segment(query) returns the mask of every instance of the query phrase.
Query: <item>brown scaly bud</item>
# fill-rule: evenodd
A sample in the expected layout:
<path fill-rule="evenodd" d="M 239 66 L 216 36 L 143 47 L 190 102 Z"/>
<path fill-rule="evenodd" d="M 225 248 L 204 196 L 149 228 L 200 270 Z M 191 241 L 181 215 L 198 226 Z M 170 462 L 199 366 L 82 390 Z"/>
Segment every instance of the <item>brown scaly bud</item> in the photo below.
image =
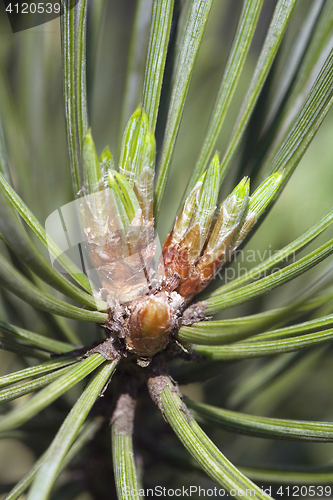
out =
<path fill-rule="evenodd" d="M 165 348 L 169 340 L 169 336 L 175 325 L 175 313 L 170 304 L 168 296 L 164 291 L 159 293 L 138 297 L 132 301 L 126 336 L 125 340 L 128 349 L 141 357 L 151 357 L 159 351 Z"/>
<path fill-rule="evenodd" d="M 177 221 L 172 232 L 167 236 L 163 248 L 163 257 L 168 276 L 175 274 L 180 277 L 180 282 L 176 290 L 184 299 L 184 303 L 188 303 L 194 296 L 206 288 L 216 274 L 238 247 L 255 224 L 258 218 L 276 195 L 283 178 L 282 172 L 278 172 L 272 175 L 262 183 L 253 195 L 249 198 L 249 179 L 244 178 L 227 198 L 220 207 L 217 220 L 210 234 L 206 240 L 206 232 L 204 221 L 205 210 L 210 213 L 213 199 L 209 199 L 208 203 L 202 202 L 200 212 L 196 211 L 197 198 L 195 189 L 191 192 L 179 219 L 180 222 L 186 206 L 191 201 L 192 216 L 185 231 L 181 232 L 182 240 L 174 236 L 180 232 L 174 229 L 181 224 Z M 212 163 L 212 180 L 216 174 L 213 169 L 214 163 Z M 209 191 L 202 191 L 202 187 L 200 193 L 204 192 L 207 197 Z M 207 242 L 202 246 L 203 241 Z M 207 221 L 211 219 L 207 216 Z"/>

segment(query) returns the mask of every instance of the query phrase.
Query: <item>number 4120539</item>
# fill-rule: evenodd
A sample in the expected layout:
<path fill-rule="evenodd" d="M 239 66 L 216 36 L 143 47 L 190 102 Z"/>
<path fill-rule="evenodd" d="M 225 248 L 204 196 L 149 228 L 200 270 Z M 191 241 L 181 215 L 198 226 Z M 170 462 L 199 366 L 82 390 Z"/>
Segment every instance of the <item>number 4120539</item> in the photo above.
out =
<path fill-rule="evenodd" d="M 23 3 L 14 3 L 16 4 L 9 3 L 6 8 L 6 12 L 10 14 L 14 13 L 19 14 L 32 14 L 37 13 L 41 14 L 45 13 L 50 14 L 60 14 L 60 3 L 52 3 L 50 2 L 46 3 L 42 2 L 34 3 L 35 2 L 29 3 L 25 2 Z"/>
<path fill-rule="evenodd" d="M 318 485 L 306 486 L 308 485 L 298 486 L 296 485 L 291 487 L 289 486 L 280 486 L 276 492 L 276 496 L 277 495 L 288 497 L 330 497 L 332 490 L 331 486 L 324 486 Z"/>

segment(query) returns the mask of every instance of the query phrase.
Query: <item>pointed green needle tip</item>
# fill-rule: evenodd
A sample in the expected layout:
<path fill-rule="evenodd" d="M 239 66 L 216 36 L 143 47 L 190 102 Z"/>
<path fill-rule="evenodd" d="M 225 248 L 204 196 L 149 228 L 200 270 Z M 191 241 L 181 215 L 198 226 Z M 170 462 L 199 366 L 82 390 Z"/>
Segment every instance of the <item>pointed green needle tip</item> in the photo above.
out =
<path fill-rule="evenodd" d="M 144 110 L 142 109 L 141 108 L 140 117 L 138 123 L 136 132 L 132 145 L 131 144 L 132 154 L 136 155 L 138 148 L 143 148 L 145 141 L 146 135 L 148 131 L 149 124 L 148 123 L 148 118 Z M 143 151 L 139 151 L 138 153 L 140 153 Z"/>
<path fill-rule="evenodd" d="M 120 227 L 127 228 L 130 222 L 127 214 L 126 205 L 126 201 L 124 197 L 123 193 L 116 180 L 115 176 L 116 172 L 109 170 L 107 175 L 108 185 L 112 193 L 114 206 L 119 224 L 120 222 Z"/>
<path fill-rule="evenodd" d="M 133 185 L 136 172 L 140 169 L 141 160 L 143 155 L 145 140 L 148 129 L 148 118 L 142 107 L 138 107 L 129 120 L 124 133 L 122 142 L 119 169 L 125 176 L 132 186 Z"/>
<path fill-rule="evenodd" d="M 216 185 L 215 189 L 219 190 L 219 185 L 220 169 L 220 165 L 219 152 L 215 152 L 214 156 L 213 157 L 207 170 L 207 174 L 205 182 L 207 182 L 209 177 L 212 180 L 214 185 Z"/>
<path fill-rule="evenodd" d="M 278 192 L 282 183 L 283 176 L 283 172 L 276 172 L 267 178 L 257 189 L 253 194 L 250 199 L 249 206 L 249 211 L 255 214 L 258 218 L 273 200 Z"/>
<path fill-rule="evenodd" d="M 141 170 L 143 167 L 148 166 L 152 169 L 154 169 L 155 159 L 156 147 L 155 138 L 154 134 L 150 131 L 149 130 L 146 134 L 144 142 L 143 151 L 143 158 Z"/>
<path fill-rule="evenodd" d="M 129 154 L 132 146 L 132 142 L 134 137 L 140 120 L 141 114 L 141 106 L 135 110 L 135 111 L 130 117 L 125 129 L 122 140 L 120 160 L 120 167 L 125 169 Z"/>
<path fill-rule="evenodd" d="M 113 189 L 115 187 L 116 183 L 115 176 L 115 172 L 111 170 L 108 170 L 107 178 L 108 180 L 108 185 L 110 189 Z"/>
<path fill-rule="evenodd" d="M 138 118 L 140 118 L 140 117 L 142 113 L 143 112 L 144 112 L 141 104 L 140 104 L 131 116 L 129 120 L 129 122 L 132 120 L 134 120 Z"/>
<path fill-rule="evenodd" d="M 200 177 L 198 181 L 199 182 L 203 184 L 205 180 L 207 172 L 206 170 Z M 195 186 L 192 191 L 195 191 L 196 190 L 196 186 Z"/>
<path fill-rule="evenodd" d="M 219 189 L 219 171 L 220 167 L 219 162 L 219 154 L 216 152 L 205 174 L 201 190 L 199 204 L 200 207 L 206 210 L 210 210 L 216 203 L 218 195 Z"/>
<path fill-rule="evenodd" d="M 249 195 L 250 187 L 250 180 L 248 177 L 244 177 L 240 182 L 234 189 L 231 194 L 231 195 L 235 195 L 239 199 L 243 199 L 247 196 Z"/>
<path fill-rule="evenodd" d="M 142 106 L 140 105 L 134 112 L 131 116 L 129 120 L 127 125 L 126 130 L 129 129 L 136 128 L 139 126 L 142 127 L 146 127 L 147 130 L 148 128 L 148 118 L 146 113 Z"/>
<path fill-rule="evenodd" d="M 220 167 L 220 154 L 217 150 L 214 155 L 210 164 L 209 168 L 215 168 Z"/>
<path fill-rule="evenodd" d="M 95 145 L 92 136 L 90 127 L 84 137 L 82 152 L 83 181 L 88 193 L 92 193 L 99 190 L 99 182 L 102 177 L 99 161 L 96 151 Z"/>
<path fill-rule="evenodd" d="M 140 207 L 135 194 L 133 190 L 129 184 L 123 176 L 117 172 L 109 170 L 108 173 L 108 184 L 114 195 L 116 199 L 118 208 L 120 212 L 124 211 L 129 222 L 132 221 L 137 211 Z"/>
<path fill-rule="evenodd" d="M 125 206 L 127 214 L 131 221 L 140 207 L 138 200 L 134 191 L 123 175 L 115 171 L 114 175 L 121 190 L 124 197 L 125 202 Z"/>
<path fill-rule="evenodd" d="M 217 202 L 220 184 L 220 173 L 219 154 L 216 152 L 206 172 L 201 189 L 197 206 L 194 212 L 191 222 L 192 227 L 199 223 L 200 231 L 200 243 L 199 250 L 201 251 L 206 240 L 211 225 Z"/>
<path fill-rule="evenodd" d="M 230 231 L 232 228 L 239 227 L 248 205 L 250 182 L 249 178 L 244 177 L 238 185 L 234 189 L 230 195 L 223 201 L 219 208 L 219 215 L 214 227 L 207 246 L 207 251 L 213 253 L 214 251 L 216 258 L 223 248 L 225 251 L 232 243 L 236 238 L 235 233 L 230 235 Z"/>
<path fill-rule="evenodd" d="M 103 149 L 99 160 L 101 169 L 105 171 L 105 172 L 109 170 L 114 170 L 114 162 L 112 154 L 108 145 Z"/>

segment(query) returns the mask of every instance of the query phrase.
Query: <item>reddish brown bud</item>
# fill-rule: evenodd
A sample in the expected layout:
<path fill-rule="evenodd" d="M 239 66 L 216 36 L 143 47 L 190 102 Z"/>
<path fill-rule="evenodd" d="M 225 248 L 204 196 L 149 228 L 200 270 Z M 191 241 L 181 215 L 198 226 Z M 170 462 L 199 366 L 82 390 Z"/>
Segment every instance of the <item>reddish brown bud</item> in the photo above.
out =
<path fill-rule="evenodd" d="M 128 324 L 128 332 L 126 336 L 127 347 L 139 356 L 149 357 L 161 350 L 167 345 L 169 339 L 169 335 L 174 325 L 174 314 L 171 307 L 166 293 L 162 292 L 154 295 L 139 297 L 133 300 L 131 306 L 131 312 Z"/>

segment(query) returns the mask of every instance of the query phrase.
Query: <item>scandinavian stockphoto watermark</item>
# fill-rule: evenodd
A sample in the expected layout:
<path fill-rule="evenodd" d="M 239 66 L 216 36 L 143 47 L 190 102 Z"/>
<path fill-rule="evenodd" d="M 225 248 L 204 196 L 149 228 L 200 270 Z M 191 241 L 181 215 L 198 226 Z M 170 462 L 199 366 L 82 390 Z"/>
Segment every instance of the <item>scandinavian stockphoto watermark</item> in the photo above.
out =
<path fill-rule="evenodd" d="M 180 497 L 184 498 L 189 497 L 211 497 L 215 498 L 222 497 L 233 497 L 256 498 L 256 493 L 254 489 L 232 489 L 228 492 L 224 489 L 218 487 L 210 488 L 205 488 L 198 486 L 184 486 L 180 488 L 169 488 L 159 485 L 152 488 L 148 488 L 134 489 L 130 487 L 123 488 L 124 497 L 132 498 L 139 497 Z"/>
<path fill-rule="evenodd" d="M 254 489 L 240 489 L 232 488 L 228 493 L 225 489 L 217 487 L 211 488 L 205 488 L 198 486 L 185 486 L 177 488 L 168 488 L 159 485 L 152 488 L 146 488 L 134 489 L 130 487 L 123 488 L 123 498 L 147 497 L 145 498 L 168 497 L 172 497 L 217 498 L 221 497 L 228 498 L 242 497 L 245 499 L 250 498 L 254 499 L 258 497 Z M 277 498 L 305 498 L 314 497 L 316 498 L 331 497 L 332 489 L 330 485 L 296 485 L 292 486 L 284 485 L 275 485 L 274 490 L 271 485 L 267 487 L 261 486 L 262 492 L 270 496 L 274 495 Z"/>
<path fill-rule="evenodd" d="M 263 278 L 271 274 L 279 271 L 284 267 L 296 261 L 296 253 L 295 251 L 285 256 L 279 257 L 280 249 L 275 249 L 273 250 L 271 245 L 267 248 L 262 250 L 258 249 L 237 249 L 223 268 L 217 271 L 215 278 L 220 279 L 223 284 L 225 284 L 239 277 L 246 276 L 253 268 L 257 269 L 252 278 L 256 280 Z M 271 261 L 272 265 L 265 266 L 264 261 Z M 275 260 L 275 256 L 277 256 L 276 262 Z"/>

